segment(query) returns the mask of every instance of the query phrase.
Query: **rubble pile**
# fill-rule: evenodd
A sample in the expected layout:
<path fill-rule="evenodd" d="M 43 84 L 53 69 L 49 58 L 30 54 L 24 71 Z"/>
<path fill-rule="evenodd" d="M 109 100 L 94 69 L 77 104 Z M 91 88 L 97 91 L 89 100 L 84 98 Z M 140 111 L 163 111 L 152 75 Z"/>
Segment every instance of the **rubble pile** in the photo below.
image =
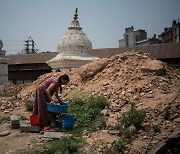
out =
<path fill-rule="evenodd" d="M 0 107 L 1 112 L 4 112 L 5 114 L 9 113 L 14 110 L 19 110 L 22 105 L 21 101 L 17 101 L 17 99 L 14 95 L 13 97 L 2 97 L 0 103 L 1 106 Z"/>
<path fill-rule="evenodd" d="M 12 83 L 8 83 L 7 85 L 6 83 L 3 93 L 0 95 L 5 96 L 16 96 L 22 89 L 22 88 L 27 86 L 27 84 L 22 84 L 16 85 Z"/>
<path fill-rule="evenodd" d="M 100 130 L 93 134 L 85 136 L 89 144 L 89 147 L 96 144 L 99 153 L 103 153 L 104 147 L 110 147 L 118 137 L 119 134 L 110 132 L 108 128 L 113 125 L 117 124 L 117 119 L 130 108 L 129 102 L 135 102 L 138 109 L 146 109 L 147 116 L 143 126 L 149 129 L 147 130 L 140 130 L 133 140 L 131 144 L 127 145 L 127 149 L 124 153 L 144 153 L 146 146 L 150 139 L 152 134 L 149 133 L 150 126 L 155 124 L 160 126 L 161 132 L 156 135 L 150 147 L 151 148 L 169 135 L 176 129 L 177 129 L 180 123 L 180 97 L 177 92 L 180 88 L 180 72 L 169 67 L 164 63 L 151 57 L 148 53 L 130 51 L 125 53 L 114 56 L 110 58 L 104 58 L 75 69 L 62 71 L 63 72 L 54 72 L 42 75 L 31 85 L 22 89 L 18 96 L 21 100 L 28 99 L 33 100 L 36 87 L 47 78 L 53 76 L 57 76 L 64 74 L 68 74 L 70 77 L 70 85 L 63 87 L 63 93 L 60 95 L 63 100 L 67 100 L 70 94 L 74 91 L 78 91 L 80 90 L 89 92 L 93 94 L 99 94 L 108 98 L 108 105 L 102 112 L 103 115 L 107 117 L 107 126 L 107 130 Z M 163 110 L 168 106 L 170 117 L 167 121 L 163 117 Z M 105 136 L 112 136 L 106 138 Z"/>
<path fill-rule="evenodd" d="M 24 103 L 20 98 L 19 100 L 17 96 L 18 94 L 23 88 L 27 86 L 27 85 L 24 84 L 16 85 L 12 83 L 9 83 L 5 85 L 5 87 L 4 91 L 1 95 L 0 98 L 1 96 L 0 103 L 0 117 L 3 117 L 4 113 L 7 117 L 8 116 L 13 113 L 20 110 L 21 108 L 25 109 L 24 104 Z"/>

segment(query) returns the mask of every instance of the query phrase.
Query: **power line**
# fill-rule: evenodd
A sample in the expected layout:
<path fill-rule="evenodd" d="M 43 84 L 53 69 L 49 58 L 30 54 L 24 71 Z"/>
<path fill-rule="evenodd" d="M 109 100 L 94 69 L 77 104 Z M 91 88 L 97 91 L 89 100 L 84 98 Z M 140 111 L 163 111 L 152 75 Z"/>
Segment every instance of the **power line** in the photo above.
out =
<path fill-rule="evenodd" d="M 8 42 L 23 42 L 23 40 L 3 40 L 3 43 Z"/>
<path fill-rule="evenodd" d="M 22 46 L 24 44 L 14 44 L 8 43 L 4 43 L 4 46 Z"/>
<path fill-rule="evenodd" d="M 15 53 L 15 51 L 19 52 L 19 49 L 8 49 L 4 51 L 10 52 L 8 51 L 14 51 Z"/>
<path fill-rule="evenodd" d="M 17 52 L 21 54 L 25 54 L 36 53 L 39 51 L 39 47 L 38 46 L 35 42 L 31 36 L 28 36 L 30 37 L 26 40 L 19 40 L 9 39 L 3 40 L 4 47 L 3 49 L 8 52 L 15 51 L 13 52 Z"/>

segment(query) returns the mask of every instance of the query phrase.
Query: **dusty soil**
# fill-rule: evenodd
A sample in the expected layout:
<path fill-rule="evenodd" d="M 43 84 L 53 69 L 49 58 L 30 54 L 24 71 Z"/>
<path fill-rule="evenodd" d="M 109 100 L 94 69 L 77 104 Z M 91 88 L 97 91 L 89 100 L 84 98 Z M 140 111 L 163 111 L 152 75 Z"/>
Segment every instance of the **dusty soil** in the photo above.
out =
<path fill-rule="evenodd" d="M 22 118 L 29 119 L 29 115 L 32 113 L 27 111 L 25 106 L 25 102 L 18 98 L 17 97 L 18 92 L 24 87 L 28 85 L 19 85 L 9 84 L 5 86 L 5 91 L 0 97 L 0 107 L 1 105 L 0 119 L 4 119 L 0 125 L 0 150 L 2 154 L 20 154 L 27 153 L 33 150 L 34 150 L 34 148 L 38 149 L 43 143 L 48 141 L 47 139 L 43 138 L 43 135 L 36 133 L 21 132 L 21 130 L 19 129 L 12 129 L 11 126 L 10 121 L 5 119 L 9 119 L 11 114 L 12 115 L 16 115 Z"/>
<path fill-rule="evenodd" d="M 24 133 L 17 129 L 11 129 L 9 123 L 5 123 L 0 125 L 0 130 L 1 132 L 5 131 L 9 131 L 10 134 L 6 136 L 2 137 L 0 137 L 1 138 L 0 141 L 1 147 L 0 149 L 2 154 L 9 153 L 7 154 L 22 153 L 26 153 L 31 150 L 35 147 L 37 147 L 38 139 L 40 136 L 39 134 L 31 133 Z"/>
<path fill-rule="evenodd" d="M 166 64 L 151 57 L 147 54 L 140 52 L 134 52 L 132 51 L 109 58 L 104 58 L 88 64 L 76 69 L 68 70 L 62 72 L 50 73 L 43 75 L 30 85 L 22 85 L 18 87 L 10 84 L 6 86 L 13 91 L 7 90 L 1 97 L 0 103 L 1 107 L 0 118 L 14 114 L 29 118 L 28 117 L 30 113 L 26 111 L 24 103 L 26 99 L 34 100 L 34 92 L 38 84 L 40 83 L 50 76 L 58 76 L 65 73 L 69 75 L 71 80 L 68 86 L 63 87 L 63 93 L 60 95 L 65 102 L 70 97 L 72 93 L 76 93 L 78 91 L 85 91 L 94 94 L 99 94 L 108 98 L 108 106 L 101 112 L 107 119 L 107 128 L 104 130 L 100 130 L 94 133 L 90 134 L 85 133 L 84 137 L 87 141 L 88 145 L 86 148 L 87 151 L 93 148 L 98 153 L 105 153 L 104 149 L 113 145 L 115 141 L 121 137 L 118 132 L 111 132 L 109 128 L 118 123 L 118 118 L 129 109 L 131 100 L 135 102 L 138 109 L 146 109 L 147 116 L 143 124 L 144 130 L 140 130 L 133 138 L 131 144 L 128 144 L 124 153 L 144 153 L 148 143 L 151 138 L 152 134 L 151 126 L 155 124 L 160 126 L 160 132 L 156 134 L 151 144 L 148 149 L 149 150 L 153 148 L 161 141 L 167 139 L 170 134 L 178 129 L 180 125 L 180 96 L 178 96 L 178 92 L 180 89 L 180 70 L 169 68 Z M 8 130 L 11 132 L 8 136 L 1 137 L 0 143 L 1 143 L 0 151 L 12 153 L 18 151 L 29 150 L 39 144 L 39 138 L 39 134 L 22 133 L 17 130 L 13 130 L 10 128 L 8 123 L 0 124 L 0 131 Z M 163 117 L 163 110 L 168 106 L 169 108 L 170 117 L 167 121 Z M 15 92 L 10 88 L 18 89 Z"/>

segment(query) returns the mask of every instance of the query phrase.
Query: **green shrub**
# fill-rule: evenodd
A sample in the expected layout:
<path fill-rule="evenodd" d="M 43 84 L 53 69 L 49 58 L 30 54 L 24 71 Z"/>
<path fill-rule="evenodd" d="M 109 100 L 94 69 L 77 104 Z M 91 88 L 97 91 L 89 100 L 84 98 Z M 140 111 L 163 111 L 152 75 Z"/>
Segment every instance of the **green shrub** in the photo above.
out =
<path fill-rule="evenodd" d="M 97 121 L 97 123 L 96 121 L 97 127 L 98 129 L 102 129 L 107 127 L 106 122 L 106 121 L 105 117 L 100 117 Z"/>
<path fill-rule="evenodd" d="M 152 130 L 153 128 L 154 133 L 156 133 L 160 132 L 160 126 L 158 125 L 152 125 Z"/>
<path fill-rule="evenodd" d="M 115 151 L 122 152 L 125 150 L 127 143 L 122 139 L 118 139 L 115 143 L 113 148 L 114 148 Z"/>
<path fill-rule="evenodd" d="M 33 109 L 33 105 L 34 105 L 33 101 L 29 100 L 27 100 L 26 99 L 25 104 L 27 111 L 32 111 Z"/>
<path fill-rule="evenodd" d="M 122 61 L 126 61 L 125 60 L 129 58 L 127 57 L 129 56 L 125 55 L 121 57 Z"/>
<path fill-rule="evenodd" d="M 95 110 L 95 108 L 103 110 L 101 109 L 104 109 L 107 105 L 107 99 L 103 96 L 96 96 L 90 95 L 87 100 L 89 107 L 90 108 L 94 108 Z"/>
<path fill-rule="evenodd" d="M 125 124 L 126 127 L 133 125 L 137 128 L 141 128 L 140 127 L 146 116 L 146 112 L 143 110 L 137 110 L 135 107 L 135 103 L 133 102 L 132 101 L 130 110 L 122 115 L 121 120 L 122 123 Z"/>
<path fill-rule="evenodd" d="M 169 106 L 168 106 L 164 108 L 163 111 L 163 117 L 166 121 L 167 120 L 170 118 L 170 110 L 169 112 L 170 108 Z"/>
<path fill-rule="evenodd" d="M 82 93 L 82 94 L 77 92 L 74 96 L 73 94 L 69 100 L 70 106 L 68 112 L 75 114 L 76 120 L 76 126 L 80 128 L 80 127 L 85 128 L 83 127 L 87 127 L 91 128 L 89 126 L 93 127 L 94 125 L 97 129 L 97 127 L 103 127 L 106 125 L 104 120 L 101 119 L 102 115 L 101 116 L 101 111 L 107 104 L 107 99 L 103 96 L 95 96 L 89 95 Z M 91 125 L 92 123 L 93 125 L 93 126 Z M 102 120 L 97 120 L 100 119 Z"/>
<path fill-rule="evenodd" d="M 101 116 L 97 117 L 92 123 L 91 126 L 86 129 L 90 131 L 88 132 L 94 132 L 98 130 L 103 129 L 107 127 L 106 122 L 106 121 L 105 117 Z"/>
<path fill-rule="evenodd" d="M 136 129 L 128 128 L 124 128 L 123 130 L 122 128 L 122 133 L 124 137 L 124 138 L 129 139 L 131 139 L 134 134 L 136 133 Z"/>
<path fill-rule="evenodd" d="M 121 138 L 119 139 L 114 143 L 112 147 L 106 149 L 104 153 L 107 154 L 117 154 L 124 153 L 124 151 L 126 148 L 127 143 L 122 139 Z"/>
<path fill-rule="evenodd" d="M 4 117 L 0 119 L 0 124 L 9 122 L 10 121 L 10 117 Z"/>
<path fill-rule="evenodd" d="M 72 94 L 70 96 L 68 101 L 72 104 L 70 105 L 83 105 L 83 104 L 85 101 L 84 102 L 85 98 L 89 97 L 87 96 L 89 95 L 82 91 L 76 91 L 72 92 Z"/>
<path fill-rule="evenodd" d="M 121 123 L 117 123 L 116 125 L 111 125 L 109 128 L 109 130 L 122 130 L 122 126 Z"/>
<path fill-rule="evenodd" d="M 74 154 L 78 152 L 78 148 L 79 150 L 80 148 L 83 144 L 83 142 L 82 138 L 78 138 L 73 136 L 66 136 L 64 137 L 60 138 L 62 139 L 57 140 L 50 144 L 50 146 L 43 151 L 41 151 L 41 154 Z"/>

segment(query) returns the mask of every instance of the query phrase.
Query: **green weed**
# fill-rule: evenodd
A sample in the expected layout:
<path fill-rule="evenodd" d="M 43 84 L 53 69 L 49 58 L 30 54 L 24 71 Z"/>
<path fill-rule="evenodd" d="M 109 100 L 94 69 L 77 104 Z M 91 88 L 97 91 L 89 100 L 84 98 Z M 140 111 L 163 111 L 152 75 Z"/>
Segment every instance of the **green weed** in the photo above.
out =
<path fill-rule="evenodd" d="M 122 152 L 125 150 L 127 143 L 122 139 L 118 139 L 115 143 L 113 148 L 115 151 Z"/>
<path fill-rule="evenodd" d="M 0 119 L 0 124 L 9 122 L 10 121 L 10 117 L 4 117 Z"/>
<path fill-rule="evenodd" d="M 153 128 L 154 133 L 156 133 L 160 132 L 160 126 L 158 125 L 152 125 L 152 130 Z"/>
<path fill-rule="evenodd" d="M 27 100 L 26 99 L 25 104 L 27 111 L 32 111 L 33 109 L 33 105 L 34 105 L 33 101 L 29 100 Z"/>
<path fill-rule="evenodd" d="M 126 128 L 122 129 L 122 134 L 126 140 L 127 138 L 128 140 L 132 138 L 132 135 L 133 137 L 136 132 L 136 129 L 134 129 L 127 127 L 129 128 Z"/>
<path fill-rule="evenodd" d="M 101 111 L 107 104 L 107 100 L 105 97 L 101 96 L 85 95 L 84 93 L 82 94 L 77 93 L 77 94 L 71 96 L 70 100 L 69 98 L 70 107 L 68 112 L 75 114 L 76 119 L 75 126 L 79 128 L 93 128 L 94 130 L 98 127 L 100 128 L 105 127 L 105 120 L 102 118 Z"/>
<path fill-rule="evenodd" d="M 45 149 L 40 151 L 38 150 L 36 150 L 36 153 L 47 154 L 73 154 L 78 153 L 79 149 L 83 146 L 83 142 L 84 143 L 82 138 L 78 138 L 73 136 L 66 136 L 54 141 L 48 145 Z"/>
<path fill-rule="evenodd" d="M 142 123 L 144 120 L 146 116 L 146 112 L 143 110 L 138 110 L 135 108 L 135 104 L 133 101 L 131 104 L 131 107 L 129 111 L 123 114 L 121 118 L 121 122 L 127 127 L 132 126 L 130 125 L 134 125 L 136 128 L 140 128 Z"/>
<path fill-rule="evenodd" d="M 163 117 L 166 121 L 167 120 L 170 118 L 170 108 L 171 107 L 167 106 L 163 109 Z"/>

